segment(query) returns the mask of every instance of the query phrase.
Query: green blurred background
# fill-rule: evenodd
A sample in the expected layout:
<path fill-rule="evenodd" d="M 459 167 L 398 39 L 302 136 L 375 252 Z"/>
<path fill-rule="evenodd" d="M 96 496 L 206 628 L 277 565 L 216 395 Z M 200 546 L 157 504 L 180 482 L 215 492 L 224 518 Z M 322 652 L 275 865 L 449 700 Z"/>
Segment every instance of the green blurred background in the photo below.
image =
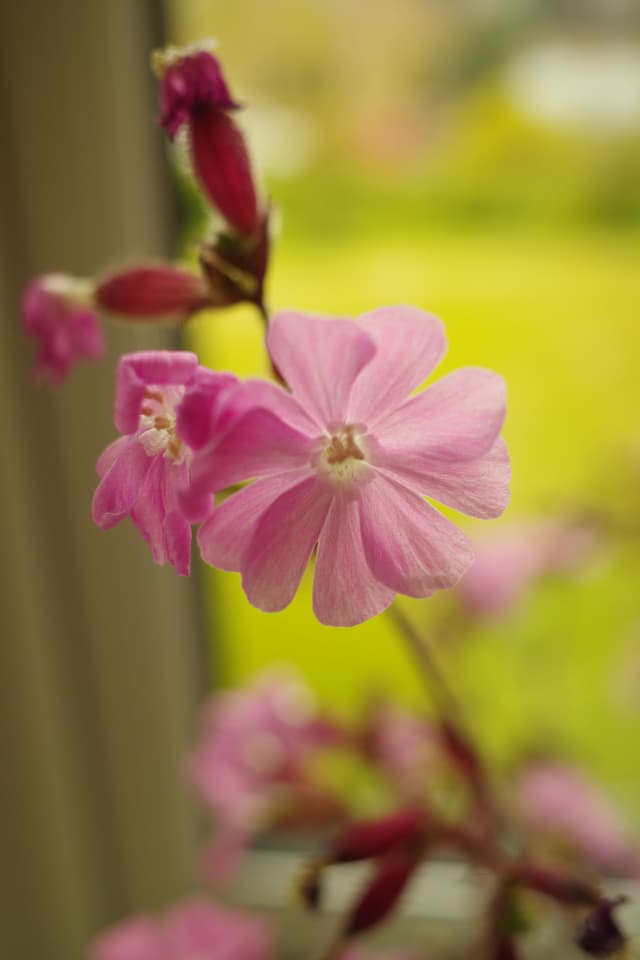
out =
<path fill-rule="evenodd" d="M 476 539 L 518 519 L 586 509 L 600 513 L 625 530 L 577 575 L 543 583 L 505 621 L 480 625 L 461 641 L 441 643 L 439 653 L 487 750 L 503 764 L 531 745 L 552 744 L 602 779 L 640 823 L 640 554 L 636 518 L 640 517 L 638 324 L 640 320 L 640 8 L 631 3 L 391 0 L 175 0 L 167 5 L 169 39 L 181 45 L 214 35 L 231 89 L 249 108 L 241 115 L 264 188 L 275 204 L 278 228 L 268 286 L 269 306 L 354 315 L 382 304 L 409 302 L 443 318 L 451 347 L 441 372 L 466 364 L 486 365 L 504 374 L 510 394 L 506 430 L 514 471 L 512 506 L 496 525 L 460 521 Z M 371 691 L 385 691 L 403 702 L 419 705 L 421 692 L 391 624 L 383 617 L 350 631 L 324 628 L 311 615 L 310 575 L 289 610 L 265 616 L 247 604 L 237 575 L 204 572 L 216 681 L 233 685 L 273 662 L 294 661 L 327 704 L 353 715 Z M 266 373 L 260 319 L 249 309 L 239 308 L 195 319 L 187 336 L 206 364 L 243 374 Z M 186 256 L 191 256 L 208 216 L 179 170 Z M 405 601 L 406 612 L 427 628 L 444 617 L 452 598 L 443 595 L 426 602 Z"/>

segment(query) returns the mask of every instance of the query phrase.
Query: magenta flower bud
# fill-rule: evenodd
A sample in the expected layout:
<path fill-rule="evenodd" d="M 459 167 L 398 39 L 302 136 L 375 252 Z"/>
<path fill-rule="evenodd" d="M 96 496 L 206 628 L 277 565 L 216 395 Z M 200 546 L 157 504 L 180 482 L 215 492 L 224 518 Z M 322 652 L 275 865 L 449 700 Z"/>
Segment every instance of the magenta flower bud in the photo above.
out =
<path fill-rule="evenodd" d="M 380 856 L 399 846 L 416 845 L 422 841 L 426 825 L 426 813 L 418 807 L 408 807 L 385 817 L 355 822 L 348 825 L 334 841 L 327 857 L 327 861 L 333 863 L 345 863 Z"/>
<path fill-rule="evenodd" d="M 415 856 L 405 851 L 396 850 L 386 856 L 378 862 L 375 872 L 360 898 L 348 914 L 344 937 L 350 937 L 369 929 L 383 921 L 394 908 L 412 876 L 419 862 Z"/>
<path fill-rule="evenodd" d="M 102 357 L 105 347 L 102 329 L 93 309 L 91 287 L 88 282 L 61 274 L 47 274 L 34 279 L 25 290 L 22 302 L 22 315 L 25 332 L 39 343 L 34 369 L 35 380 L 48 379 L 57 386 L 64 381 L 74 365 L 82 359 L 95 361 Z"/>
<path fill-rule="evenodd" d="M 111 312 L 141 319 L 173 316 L 184 318 L 210 303 L 204 279 L 200 275 L 167 265 L 148 265 L 135 267 L 112 273 L 98 282 L 95 292 L 96 303 L 102 308 Z"/>
<path fill-rule="evenodd" d="M 191 157 L 196 177 L 208 198 L 233 228 L 241 234 L 250 235 L 256 230 L 260 221 L 260 213 L 249 159 L 243 135 L 230 116 L 230 112 L 240 107 L 231 97 L 217 60 L 207 50 L 181 51 L 170 50 L 156 57 L 156 66 L 161 76 L 161 108 L 160 123 L 173 140 L 182 126 L 188 126 Z"/>

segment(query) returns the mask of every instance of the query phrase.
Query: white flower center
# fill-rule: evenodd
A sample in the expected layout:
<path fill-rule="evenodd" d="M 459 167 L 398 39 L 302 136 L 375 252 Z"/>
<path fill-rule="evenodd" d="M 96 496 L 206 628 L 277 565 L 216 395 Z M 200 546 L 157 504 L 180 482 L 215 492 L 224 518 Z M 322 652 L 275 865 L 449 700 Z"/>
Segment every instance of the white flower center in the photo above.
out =
<path fill-rule="evenodd" d="M 179 393 L 178 397 L 172 395 L 158 387 L 146 387 L 145 398 L 141 408 L 138 431 L 138 437 L 148 456 L 163 455 L 177 464 L 183 463 L 188 450 L 182 443 L 176 432 L 176 417 L 175 410 L 177 402 L 181 398 L 184 388 L 171 388 L 171 394 Z"/>
<path fill-rule="evenodd" d="M 371 472 L 365 435 L 366 428 L 346 423 L 334 429 L 322 440 L 322 445 L 314 459 L 314 463 L 319 473 L 335 486 L 348 489 L 365 481 L 370 477 Z"/>

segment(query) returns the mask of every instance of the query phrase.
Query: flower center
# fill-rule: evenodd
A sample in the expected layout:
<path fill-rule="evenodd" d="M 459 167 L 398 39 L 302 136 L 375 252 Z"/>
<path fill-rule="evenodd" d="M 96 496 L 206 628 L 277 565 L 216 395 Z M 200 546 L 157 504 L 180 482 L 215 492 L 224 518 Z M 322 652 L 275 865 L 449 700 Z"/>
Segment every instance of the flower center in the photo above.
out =
<path fill-rule="evenodd" d="M 184 461 L 187 450 L 177 435 L 175 409 L 185 389 L 181 387 L 170 388 L 165 391 L 157 387 L 146 387 L 145 398 L 141 407 L 138 431 L 138 436 L 148 456 L 155 456 L 161 453 L 178 465 Z"/>
<path fill-rule="evenodd" d="M 350 488 L 366 480 L 370 474 L 370 467 L 364 435 L 366 428 L 350 424 L 346 424 L 333 429 L 330 434 L 323 439 L 321 448 L 316 456 L 315 463 L 318 470 L 332 485 L 344 488 Z"/>

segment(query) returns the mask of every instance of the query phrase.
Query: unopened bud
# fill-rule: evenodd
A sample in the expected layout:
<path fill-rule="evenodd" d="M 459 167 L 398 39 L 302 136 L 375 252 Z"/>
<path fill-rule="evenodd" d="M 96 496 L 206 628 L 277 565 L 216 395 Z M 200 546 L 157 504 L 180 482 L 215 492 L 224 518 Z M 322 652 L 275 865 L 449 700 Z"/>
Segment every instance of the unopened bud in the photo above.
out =
<path fill-rule="evenodd" d="M 210 302 L 203 276 L 168 265 L 145 265 L 114 272 L 98 282 L 95 292 L 96 303 L 105 310 L 125 316 L 142 319 L 171 316 L 183 319 Z"/>
<path fill-rule="evenodd" d="M 626 943 L 626 938 L 618 926 L 613 914 L 614 909 L 625 901 L 626 897 L 619 897 L 614 900 L 603 902 L 588 914 L 577 940 L 577 945 L 586 953 L 592 956 L 604 958 L 611 957 L 623 949 Z"/>

